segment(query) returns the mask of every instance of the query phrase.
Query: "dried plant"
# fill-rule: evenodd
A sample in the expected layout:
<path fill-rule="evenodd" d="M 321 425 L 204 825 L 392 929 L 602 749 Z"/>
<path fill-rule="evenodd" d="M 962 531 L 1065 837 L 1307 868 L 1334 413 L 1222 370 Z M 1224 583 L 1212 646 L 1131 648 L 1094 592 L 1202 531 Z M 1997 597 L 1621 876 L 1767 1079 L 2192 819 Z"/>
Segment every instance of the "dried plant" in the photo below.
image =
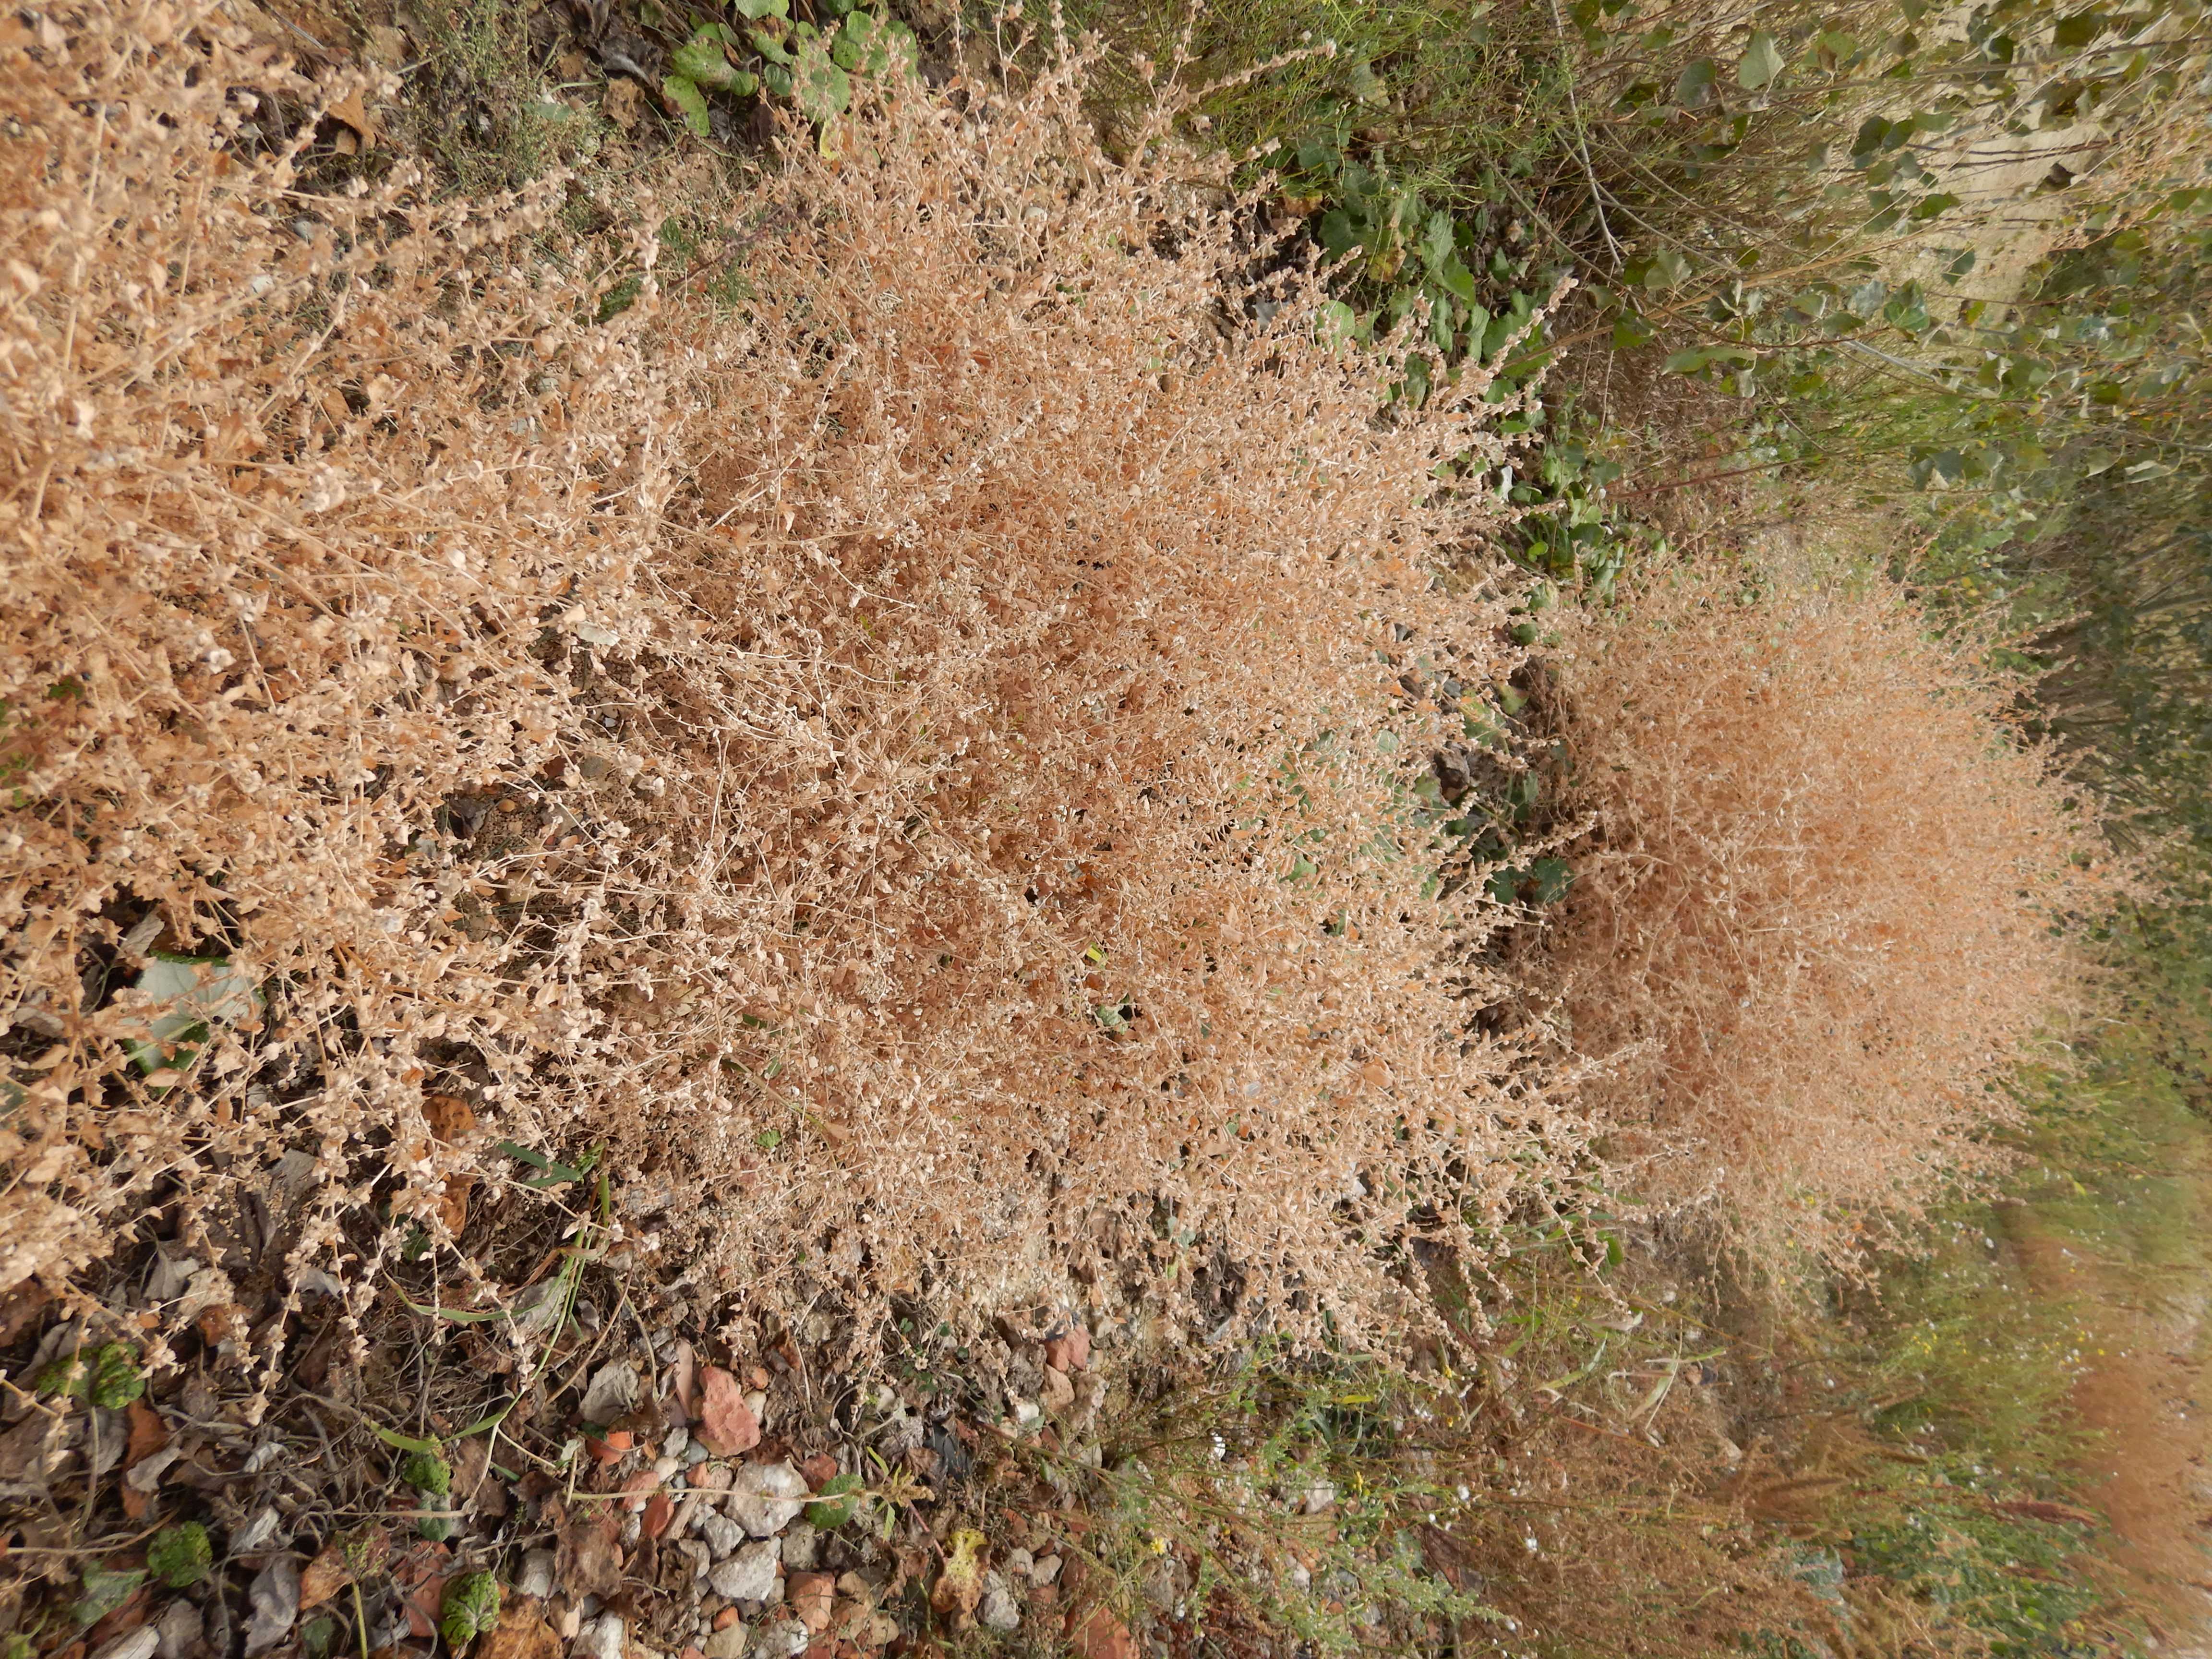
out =
<path fill-rule="evenodd" d="M 630 248 L 635 306 L 603 323 L 605 287 L 538 254 L 564 184 L 490 204 L 434 205 L 407 167 L 356 193 L 310 193 L 289 154 L 252 161 L 233 140 L 258 98 L 331 100 L 211 14 L 118 0 L 2 25 L 0 221 L 9 252 L 0 367 L 8 833 L 0 846 L 0 994 L 22 1097 L 7 1126 L 0 1284 L 67 1279 L 151 1200 L 208 1202 L 290 1149 L 317 1161 L 295 1261 L 325 1252 L 361 1287 L 379 1249 L 339 1225 L 375 1191 L 450 1243 L 494 1132 L 540 1147 L 605 1142 L 631 1186 L 630 1231 L 760 1317 L 786 1316 L 833 1283 L 867 1297 L 924 1286 L 984 1306 L 1114 1263 L 1176 1291 L 1201 1235 L 1237 1264 L 1237 1318 L 1288 1329 L 1358 1319 L 1384 1291 L 1376 1250 L 1413 1223 L 1447 1235 L 1561 1176 L 1577 1132 L 1507 1046 L 1469 1035 L 1461 961 L 1497 913 L 1424 895 L 1437 857 L 1407 786 L 1442 730 L 1414 655 L 1472 684 L 1511 669 L 1495 608 L 1437 586 L 1439 561 L 1468 561 L 1491 497 L 1440 482 L 1500 460 L 1480 380 L 1383 419 L 1372 361 L 1335 345 L 1314 272 L 1268 259 L 1240 204 L 1165 150 L 1123 167 L 1097 151 L 1077 109 L 1080 54 L 1015 98 L 974 87 L 878 96 L 736 204 L 736 310 L 657 277 L 649 229 Z"/>
<path fill-rule="evenodd" d="M 2011 1115 L 2006 1078 L 2051 1032 L 2081 989 L 2069 932 L 2107 906 L 2120 880 L 2089 813 L 2014 728 L 2018 682 L 1986 666 L 1990 656 L 1943 642 L 1895 589 L 1760 596 L 1729 573 L 1706 567 L 1659 573 L 1614 622 L 1590 622 L 1575 635 L 1566 672 L 1577 772 L 1598 825 L 1548 956 L 1575 1048 L 1606 1063 L 1584 1090 L 1630 1189 L 1666 1206 L 1717 1199 L 1739 1241 L 1784 1274 L 1846 1256 L 1861 1231 L 1912 1213 L 1950 1175 L 1988 1167 L 1991 1154 L 1977 1133 Z"/>

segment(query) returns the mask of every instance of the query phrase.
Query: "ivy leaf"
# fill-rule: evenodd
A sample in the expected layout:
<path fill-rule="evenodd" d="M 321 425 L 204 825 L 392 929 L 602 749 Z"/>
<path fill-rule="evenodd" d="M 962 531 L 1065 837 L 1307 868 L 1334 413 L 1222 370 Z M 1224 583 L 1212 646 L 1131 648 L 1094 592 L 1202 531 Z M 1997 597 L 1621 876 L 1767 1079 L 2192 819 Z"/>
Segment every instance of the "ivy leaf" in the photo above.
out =
<path fill-rule="evenodd" d="M 818 43 L 809 42 L 802 50 L 793 70 L 793 97 L 801 111 L 811 119 L 820 122 L 830 121 L 849 106 L 851 100 L 851 80 Z"/>
<path fill-rule="evenodd" d="M 1680 75 L 1674 90 L 1674 101 L 1686 110 L 1701 108 L 1715 100 L 1715 87 L 1718 78 L 1718 65 L 1713 59 L 1707 58 L 1693 61 Z"/>
<path fill-rule="evenodd" d="M 687 125 L 696 136 L 702 138 L 708 137 L 711 130 L 706 98 L 698 85 L 685 76 L 672 75 L 665 78 L 662 84 L 663 94 L 682 115 Z"/>
<path fill-rule="evenodd" d="M 1781 71 L 1784 61 L 1772 33 L 1763 29 L 1753 33 L 1736 69 L 1737 85 L 1747 91 L 1757 91 L 1769 85 Z"/>
<path fill-rule="evenodd" d="M 733 0 L 734 9 L 738 15 L 750 21 L 757 21 L 769 17 L 787 17 L 789 13 L 789 0 Z"/>
<path fill-rule="evenodd" d="M 724 54 L 718 30 L 712 33 L 703 29 L 671 55 L 672 77 L 688 80 L 699 88 L 710 91 L 727 90 L 738 73 Z"/>
<path fill-rule="evenodd" d="M 1448 256 L 1433 268 L 1432 275 L 1440 286 L 1469 307 L 1475 306 L 1476 280 L 1455 253 Z M 1486 312 L 1483 318 L 1483 325 L 1486 327 L 1488 319 Z"/>
<path fill-rule="evenodd" d="M 909 79 L 918 72 L 918 46 L 912 30 L 896 19 L 881 19 L 866 11 L 855 10 L 848 16 L 831 42 L 832 60 L 845 70 L 879 78 L 895 71 Z"/>

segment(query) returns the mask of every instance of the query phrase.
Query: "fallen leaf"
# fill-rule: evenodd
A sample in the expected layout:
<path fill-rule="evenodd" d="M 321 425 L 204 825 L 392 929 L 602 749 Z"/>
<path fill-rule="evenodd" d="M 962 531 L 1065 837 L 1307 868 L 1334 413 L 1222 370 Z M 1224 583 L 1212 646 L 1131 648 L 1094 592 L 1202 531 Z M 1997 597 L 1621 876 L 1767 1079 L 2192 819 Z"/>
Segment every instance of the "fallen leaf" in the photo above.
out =
<path fill-rule="evenodd" d="M 324 1547 L 301 1572 L 299 1590 L 301 1609 L 305 1610 L 316 1607 L 329 1600 L 352 1580 L 352 1572 L 347 1562 L 344 1547 L 335 1540 Z"/>
<path fill-rule="evenodd" d="M 635 1367 L 626 1361 L 617 1359 L 601 1366 L 590 1380 L 578 1409 L 580 1419 L 586 1424 L 601 1426 L 613 1425 L 635 1409 L 640 1395 L 640 1381 Z"/>
<path fill-rule="evenodd" d="M 562 1644 L 556 1632 L 540 1614 L 535 1603 L 520 1598 L 509 1601 L 503 1607 L 497 1626 L 479 1641 L 475 1650 L 475 1659 L 560 1659 Z"/>
<path fill-rule="evenodd" d="M 762 1434 L 757 1417 L 744 1401 L 738 1379 L 717 1366 L 704 1367 L 699 1426 L 696 1431 L 701 1443 L 714 1455 L 726 1456 L 749 1450 L 758 1444 Z"/>
<path fill-rule="evenodd" d="M 678 1340 L 670 1359 L 669 1377 L 672 1391 L 687 1424 L 697 1418 L 696 1361 L 695 1352 L 688 1341 Z"/>
<path fill-rule="evenodd" d="M 143 1519 L 153 1505 L 153 1492 L 130 1483 L 126 1476 L 150 1456 L 161 1451 L 168 1443 L 169 1435 L 158 1413 L 140 1400 L 130 1402 L 128 1441 L 123 1462 L 126 1478 L 122 1492 L 122 1502 L 126 1516 L 133 1521 Z"/>
<path fill-rule="evenodd" d="M 377 132 L 373 121 L 365 111 L 360 89 L 356 88 L 344 99 L 329 107 L 328 113 L 359 134 L 364 145 L 374 148 Z"/>
<path fill-rule="evenodd" d="M 617 77 L 611 80 L 602 100 L 602 112 L 610 122 L 625 132 L 634 131 L 639 118 L 641 94 L 636 82 L 626 77 Z"/>
<path fill-rule="evenodd" d="M 423 1108 L 424 1118 L 433 1134 L 439 1141 L 449 1145 L 459 1144 L 477 1128 L 477 1121 L 472 1109 L 465 1098 L 449 1094 L 434 1094 L 426 1097 Z"/>
<path fill-rule="evenodd" d="M 477 1437 L 461 1442 L 453 1453 L 453 1492 L 464 1504 L 487 1518 L 503 1518 L 510 1510 L 510 1496 L 506 1486 L 490 1468 L 489 1437 Z"/>
<path fill-rule="evenodd" d="M 931 1606 L 941 1614 L 973 1614 L 982 1592 L 982 1565 L 980 1555 L 985 1541 L 981 1534 L 969 1528 L 953 1532 L 945 1565 L 932 1591 Z"/>
<path fill-rule="evenodd" d="M 248 1592 L 253 1612 L 246 1634 L 245 1652 L 250 1656 L 273 1649 L 291 1630 L 301 1611 L 301 1577 L 298 1565 L 288 1555 L 278 1555 L 270 1559 L 252 1583 Z"/>
<path fill-rule="evenodd" d="M 650 1540 L 659 1540 L 666 1531 L 674 1514 L 673 1500 L 666 1490 L 654 1492 L 648 1498 L 642 1516 L 641 1530 L 644 1537 Z"/>
<path fill-rule="evenodd" d="M 52 1294 L 40 1282 L 32 1279 L 0 1299 L 0 1348 L 10 1347 L 41 1316 Z"/>
<path fill-rule="evenodd" d="M 592 1511 L 576 1515 L 560 1531 L 556 1552 L 556 1580 L 571 1597 L 580 1599 L 586 1595 L 612 1595 L 622 1583 L 622 1556 L 617 1541 L 618 1522 L 610 1505 L 594 1505 Z"/>

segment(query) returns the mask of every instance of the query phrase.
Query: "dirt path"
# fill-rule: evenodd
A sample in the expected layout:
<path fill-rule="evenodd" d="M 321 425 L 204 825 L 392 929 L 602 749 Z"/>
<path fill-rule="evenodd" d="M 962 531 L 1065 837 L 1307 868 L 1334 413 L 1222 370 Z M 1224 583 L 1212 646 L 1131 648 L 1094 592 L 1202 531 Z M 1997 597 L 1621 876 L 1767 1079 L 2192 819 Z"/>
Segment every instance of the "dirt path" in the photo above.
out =
<path fill-rule="evenodd" d="M 2133 1580 L 2133 1600 L 2160 1626 L 2169 1654 L 2212 1659 L 2212 1298 L 2196 1275 L 2160 1275 L 2091 1253 L 2027 1205 L 2006 1206 L 2006 1231 L 2029 1272 L 2037 1298 L 2073 1304 L 2082 1312 L 2084 1370 L 2072 1393 L 2073 1405 L 2099 1442 L 2081 1464 L 2085 1496 L 2110 1519 L 2115 1534 L 2113 1557 Z M 2205 1168 L 2202 1150 L 2184 1176 L 2212 1204 L 2212 1169 Z"/>

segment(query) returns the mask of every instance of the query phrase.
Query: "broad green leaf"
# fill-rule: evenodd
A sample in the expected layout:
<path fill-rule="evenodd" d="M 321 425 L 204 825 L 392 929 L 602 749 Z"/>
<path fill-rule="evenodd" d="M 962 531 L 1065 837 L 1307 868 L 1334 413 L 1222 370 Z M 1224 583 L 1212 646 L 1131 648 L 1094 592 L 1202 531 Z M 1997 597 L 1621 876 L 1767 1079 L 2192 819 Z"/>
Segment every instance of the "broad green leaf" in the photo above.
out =
<path fill-rule="evenodd" d="M 1425 266 L 1433 274 L 1442 269 L 1446 261 L 1455 259 L 1453 225 L 1449 213 L 1439 210 L 1430 216 L 1419 247 Z"/>
<path fill-rule="evenodd" d="M 263 1002 L 249 975 L 222 957 L 192 957 L 157 951 L 134 986 L 150 999 L 151 1041 L 127 1041 L 125 1047 L 134 1062 L 148 1073 L 171 1064 L 187 1065 L 213 1024 L 233 1024 L 251 1018 Z"/>
<path fill-rule="evenodd" d="M 1716 61 L 1708 58 L 1696 60 L 1685 68 L 1678 78 L 1674 90 L 1674 101 L 1684 108 L 1693 109 L 1701 108 L 1713 100 L 1719 71 Z"/>
<path fill-rule="evenodd" d="M 792 100 L 810 122 L 832 122 L 852 106 L 852 78 L 830 60 L 821 43 L 810 41 L 799 51 L 799 62 L 792 65 Z"/>
<path fill-rule="evenodd" d="M 882 19 L 867 11 L 854 10 L 835 35 L 830 49 L 833 60 L 842 69 L 878 78 L 894 73 L 910 78 L 918 70 L 918 47 L 912 30 L 896 19 Z"/>
<path fill-rule="evenodd" d="M 1439 286 L 1470 307 L 1475 306 L 1476 280 L 1454 252 L 1432 268 L 1432 274 Z M 1483 325 L 1486 327 L 1488 315 L 1483 313 Z"/>
<path fill-rule="evenodd" d="M 1755 91 L 1765 88 L 1773 81 L 1783 67 L 1783 59 L 1771 31 L 1761 29 L 1753 34 L 1736 70 L 1736 83 L 1745 90 Z"/>
<path fill-rule="evenodd" d="M 727 62 L 718 30 L 711 35 L 704 29 L 671 55 L 672 76 L 689 80 L 698 88 L 708 91 L 726 90 L 738 71 Z"/>
<path fill-rule="evenodd" d="M 787 17 L 789 13 L 789 0 L 733 0 L 734 9 L 739 15 L 751 21 L 771 17 Z"/>
<path fill-rule="evenodd" d="M 694 134 L 703 138 L 710 134 L 710 121 L 705 96 L 697 84 L 682 76 L 672 75 L 663 79 L 662 88 L 664 94 L 679 112 Z"/>

